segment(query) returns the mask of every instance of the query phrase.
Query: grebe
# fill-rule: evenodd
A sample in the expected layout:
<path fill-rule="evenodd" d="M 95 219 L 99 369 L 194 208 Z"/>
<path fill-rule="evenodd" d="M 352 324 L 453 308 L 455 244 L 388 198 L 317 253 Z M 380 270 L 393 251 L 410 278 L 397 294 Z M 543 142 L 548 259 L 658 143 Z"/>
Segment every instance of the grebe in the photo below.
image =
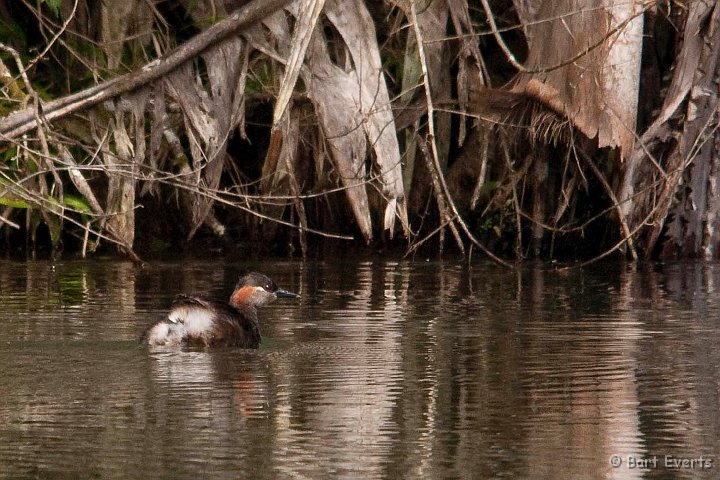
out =
<path fill-rule="evenodd" d="M 263 274 L 253 272 L 245 275 L 240 278 L 230 298 L 229 303 L 184 295 L 178 295 L 167 317 L 150 327 L 143 336 L 148 345 L 178 346 L 182 345 L 206 347 L 230 347 L 257 348 L 261 340 L 258 323 L 257 308 L 270 302 L 277 298 L 296 298 L 300 295 L 279 288 L 272 280 Z"/>

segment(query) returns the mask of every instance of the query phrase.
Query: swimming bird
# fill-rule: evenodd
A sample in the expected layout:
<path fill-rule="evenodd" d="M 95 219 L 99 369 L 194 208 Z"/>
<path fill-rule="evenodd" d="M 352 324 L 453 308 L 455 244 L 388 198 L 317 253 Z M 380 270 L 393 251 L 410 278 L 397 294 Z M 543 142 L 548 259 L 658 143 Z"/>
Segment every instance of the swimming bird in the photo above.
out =
<path fill-rule="evenodd" d="M 229 303 L 192 296 L 178 295 L 165 319 L 159 321 L 149 328 L 142 338 L 150 345 L 181 346 L 258 348 L 261 340 L 256 307 L 262 306 L 278 298 L 296 298 L 300 295 L 279 288 L 269 277 L 259 273 L 252 272 L 241 276 L 230 298 Z"/>

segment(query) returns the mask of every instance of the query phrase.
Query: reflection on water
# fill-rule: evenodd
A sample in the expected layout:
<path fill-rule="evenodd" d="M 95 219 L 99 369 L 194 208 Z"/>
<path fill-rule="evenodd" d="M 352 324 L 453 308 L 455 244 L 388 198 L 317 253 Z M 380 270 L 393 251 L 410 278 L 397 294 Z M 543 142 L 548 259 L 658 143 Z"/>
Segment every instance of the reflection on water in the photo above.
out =
<path fill-rule="evenodd" d="M 259 350 L 180 351 L 144 348 L 136 340 L 144 328 L 162 315 L 176 293 L 203 291 L 226 298 L 241 268 L 261 268 L 257 265 L 158 264 L 139 269 L 125 262 L 0 263 L 0 475 L 10 478 L 196 478 L 204 475 L 222 478 L 713 478 L 720 476 L 720 384 L 718 342 L 720 266 L 705 264 L 666 265 L 647 270 L 612 264 L 563 274 L 529 268 L 516 273 L 493 266 L 431 263 L 265 263 L 261 269 L 282 286 L 302 294 L 299 302 L 277 302 L 260 312 L 264 342 Z M 685 468 L 667 469 L 669 463 L 686 459 Z M 622 465 L 611 466 L 615 454 Z"/>

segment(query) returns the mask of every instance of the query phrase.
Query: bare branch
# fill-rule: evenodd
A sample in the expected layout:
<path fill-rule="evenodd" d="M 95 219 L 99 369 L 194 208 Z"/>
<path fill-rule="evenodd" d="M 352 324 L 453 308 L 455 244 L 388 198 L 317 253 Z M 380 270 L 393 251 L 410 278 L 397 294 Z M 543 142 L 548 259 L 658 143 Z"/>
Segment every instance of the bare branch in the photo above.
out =
<path fill-rule="evenodd" d="M 168 54 L 137 71 L 116 78 L 74 94 L 43 104 L 42 113 L 46 121 L 52 121 L 74 112 L 94 106 L 108 99 L 136 89 L 160 78 L 211 46 L 243 29 L 252 25 L 287 4 L 291 0 L 253 0 L 226 18 L 206 29 L 191 40 L 172 51 Z M 0 120 L 0 139 L 8 139 L 16 137 L 32 129 L 37 126 L 33 108 L 14 112 Z"/>

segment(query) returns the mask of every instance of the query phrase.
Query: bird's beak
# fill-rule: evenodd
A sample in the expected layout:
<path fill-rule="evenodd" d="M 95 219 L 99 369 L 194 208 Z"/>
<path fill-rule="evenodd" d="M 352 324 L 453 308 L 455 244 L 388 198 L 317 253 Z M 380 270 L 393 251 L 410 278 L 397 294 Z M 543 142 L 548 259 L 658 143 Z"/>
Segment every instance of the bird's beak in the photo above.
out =
<path fill-rule="evenodd" d="M 291 292 L 281 289 L 279 289 L 274 292 L 277 298 L 296 298 L 300 297 L 300 295 L 296 293 Z"/>

